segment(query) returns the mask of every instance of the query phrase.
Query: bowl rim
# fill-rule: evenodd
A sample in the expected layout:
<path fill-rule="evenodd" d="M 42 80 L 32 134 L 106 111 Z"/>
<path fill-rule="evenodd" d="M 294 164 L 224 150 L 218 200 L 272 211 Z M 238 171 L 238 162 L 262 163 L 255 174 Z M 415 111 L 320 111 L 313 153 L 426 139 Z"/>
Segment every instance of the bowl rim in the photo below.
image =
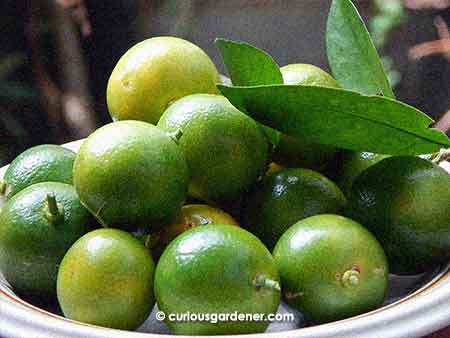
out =
<path fill-rule="evenodd" d="M 381 308 L 353 317 L 330 323 L 287 331 L 256 334 L 250 335 L 227 335 L 221 337 L 232 338 L 252 338 L 297 337 L 310 338 L 324 337 L 331 338 L 344 337 L 387 338 L 407 338 L 418 337 L 447 326 L 450 321 L 450 262 L 433 279 L 411 294 Z M 23 336 L 24 332 L 39 336 L 39 332 L 47 336 L 51 333 L 59 337 L 85 337 L 90 338 L 105 337 L 116 338 L 126 336 L 132 338 L 181 337 L 193 337 L 191 336 L 178 336 L 117 330 L 74 321 L 39 308 L 21 299 L 9 289 L 0 287 L 0 312 L 4 322 L 0 328 L 0 334 L 4 334 L 10 337 Z M 380 333 L 380 329 L 386 331 L 386 333 Z M 8 324 L 14 329 L 8 328 Z M 397 331 L 402 327 L 403 331 Z"/>
<path fill-rule="evenodd" d="M 343 337 L 388 338 L 406 338 L 419 337 L 447 326 L 450 322 L 450 260 L 432 280 L 410 294 L 390 304 L 360 315 L 329 323 L 287 331 L 245 335 L 226 335 L 220 337 L 235 338 L 247 338 L 252 337 L 271 338 L 278 337 L 289 338 L 293 337 L 312 338 L 322 337 L 333 338 Z M 78 337 L 95 338 L 104 337 L 117 338 L 125 336 L 132 338 L 180 337 L 188 338 L 193 336 L 178 336 L 117 330 L 74 321 L 39 308 L 23 300 L 13 293 L 11 289 L 0 284 L 0 335 L 11 337 L 29 335 L 46 337 L 50 335 L 60 337 Z M 69 149 L 76 151 L 84 139 L 62 145 Z M 0 178 L 7 167 L 0 168 Z"/>

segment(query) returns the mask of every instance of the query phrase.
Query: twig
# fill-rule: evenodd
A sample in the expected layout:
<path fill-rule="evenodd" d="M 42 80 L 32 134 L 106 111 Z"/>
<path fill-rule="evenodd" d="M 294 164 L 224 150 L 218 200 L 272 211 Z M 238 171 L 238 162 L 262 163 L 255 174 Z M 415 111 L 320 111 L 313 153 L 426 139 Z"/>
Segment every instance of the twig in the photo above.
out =
<path fill-rule="evenodd" d="M 141 40 L 147 38 L 151 35 L 152 21 L 151 22 L 152 7 L 149 0 L 136 0 L 138 10 L 138 14 L 136 18 L 136 24 L 134 32 L 137 40 Z"/>
<path fill-rule="evenodd" d="M 89 19 L 88 12 L 85 5 L 83 0 L 56 0 L 56 3 L 63 8 L 70 11 L 71 15 L 73 19 L 80 27 L 81 32 L 83 36 L 89 36 L 92 32 L 92 27 Z"/>
<path fill-rule="evenodd" d="M 444 9 L 450 6 L 450 0 L 404 0 L 404 4 L 406 8 L 413 9 L 429 9 L 427 8 Z"/>
<path fill-rule="evenodd" d="M 435 125 L 435 129 L 436 128 L 446 133 L 450 131 L 450 110 L 443 115 Z"/>
<path fill-rule="evenodd" d="M 58 62 L 60 71 L 61 85 L 63 92 L 61 96 L 61 100 L 63 115 L 68 125 L 73 136 L 77 138 L 85 137 L 95 129 L 96 125 L 95 115 L 91 108 L 92 104 L 89 90 L 88 71 L 84 62 L 79 37 L 74 25 L 70 19 L 70 13 L 66 10 L 55 3 L 52 7 L 52 15 L 55 21 L 55 28 L 56 44 L 59 58 Z"/>
<path fill-rule="evenodd" d="M 433 41 L 422 43 L 417 45 L 413 47 L 409 50 L 409 57 L 413 59 L 418 59 L 422 58 L 426 56 L 437 54 L 445 54 L 450 53 L 450 38 L 446 39 L 441 39 Z"/>
<path fill-rule="evenodd" d="M 419 44 L 413 47 L 409 50 L 409 54 L 410 58 L 415 59 L 419 59 L 423 57 L 435 54 L 446 54 L 444 55 L 450 62 L 450 34 L 449 29 L 446 23 L 441 16 L 437 16 L 434 21 L 435 26 L 437 30 L 439 38 L 438 40 L 431 41 Z"/>
<path fill-rule="evenodd" d="M 183 1 L 176 2 L 177 6 L 177 14 L 175 23 L 169 33 L 169 35 L 184 37 L 189 33 L 189 28 L 193 18 L 195 11 L 195 0 L 185 0 Z"/>
<path fill-rule="evenodd" d="M 36 12 L 39 9 L 36 2 L 30 2 L 29 9 L 28 20 L 25 26 L 25 34 L 30 53 L 32 68 L 35 78 L 37 86 L 41 94 L 41 101 L 47 113 L 47 117 L 48 123 L 55 134 L 58 141 L 63 141 L 65 128 L 61 118 L 61 109 L 60 100 L 61 92 L 59 89 L 51 79 L 46 70 L 43 61 L 41 46 L 39 42 L 40 38 L 39 33 L 39 23 Z"/>

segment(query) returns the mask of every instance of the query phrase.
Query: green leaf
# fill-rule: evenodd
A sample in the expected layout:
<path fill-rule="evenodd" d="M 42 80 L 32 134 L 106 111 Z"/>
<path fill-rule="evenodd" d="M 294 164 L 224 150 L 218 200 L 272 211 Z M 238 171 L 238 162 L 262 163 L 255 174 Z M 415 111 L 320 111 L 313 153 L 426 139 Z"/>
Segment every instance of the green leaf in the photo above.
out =
<path fill-rule="evenodd" d="M 351 0 L 333 0 L 328 18 L 326 36 L 326 40 L 328 60 L 334 76 L 341 86 L 347 89 L 354 90 L 367 95 L 383 95 L 391 98 L 395 97 L 373 42 L 365 25 L 356 8 L 353 4 Z"/>
<path fill-rule="evenodd" d="M 233 84 L 239 86 L 252 86 L 259 85 L 282 84 L 283 80 L 279 67 L 270 55 L 263 51 L 247 43 L 239 42 L 218 38 L 215 43 L 219 50 L 230 77 Z"/>
<path fill-rule="evenodd" d="M 294 85 L 279 85 L 244 87 L 231 87 L 219 85 L 220 91 L 239 109 L 245 112 L 256 120 L 286 134 L 300 139 L 306 142 L 326 144 L 351 150 L 397 155 L 404 154 L 414 155 L 435 152 L 441 148 L 450 146 L 450 141 L 445 134 L 435 129 L 427 128 L 434 121 L 415 108 L 395 100 L 378 96 L 366 96 L 353 91 L 322 87 Z"/>
<path fill-rule="evenodd" d="M 230 76 L 233 85 L 242 86 L 266 85 L 275 84 L 283 84 L 283 78 L 278 65 L 269 54 L 247 43 L 239 42 L 218 38 L 215 43 L 221 54 L 224 63 Z M 266 126 L 261 126 L 264 133 L 272 145 L 278 145 L 280 137 L 280 133 L 273 129 Z"/>

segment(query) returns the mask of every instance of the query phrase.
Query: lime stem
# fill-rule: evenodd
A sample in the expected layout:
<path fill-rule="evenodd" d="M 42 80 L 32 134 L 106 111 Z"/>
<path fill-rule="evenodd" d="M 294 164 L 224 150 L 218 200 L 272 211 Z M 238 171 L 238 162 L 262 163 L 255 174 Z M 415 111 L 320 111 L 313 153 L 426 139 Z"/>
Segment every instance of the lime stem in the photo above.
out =
<path fill-rule="evenodd" d="M 179 139 L 180 139 L 183 134 L 181 127 L 173 132 L 169 132 L 166 134 L 170 137 L 178 144 Z"/>
<path fill-rule="evenodd" d="M 1 182 L 0 180 L 0 193 L 1 195 L 5 195 L 7 186 L 6 182 L 2 180 Z"/>
<path fill-rule="evenodd" d="M 450 147 L 449 149 L 442 148 L 440 151 L 431 155 L 430 159 L 433 163 L 438 164 L 442 162 L 446 161 L 450 159 Z"/>
<path fill-rule="evenodd" d="M 62 208 L 63 207 L 58 206 L 55 195 L 50 193 L 46 195 L 46 217 L 50 223 L 55 224 L 63 220 L 64 214 Z"/>
<path fill-rule="evenodd" d="M 359 271 L 355 270 L 348 270 L 347 272 L 346 270 L 342 277 L 342 282 L 345 287 L 352 287 L 358 285 L 360 280 L 360 275 Z"/>
<path fill-rule="evenodd" d="M 254 285 L 259 288 L 269 288 L 280 292 L 281 290 L 279 282 L 264 275 L 257 275 L 254 281 Z"/>

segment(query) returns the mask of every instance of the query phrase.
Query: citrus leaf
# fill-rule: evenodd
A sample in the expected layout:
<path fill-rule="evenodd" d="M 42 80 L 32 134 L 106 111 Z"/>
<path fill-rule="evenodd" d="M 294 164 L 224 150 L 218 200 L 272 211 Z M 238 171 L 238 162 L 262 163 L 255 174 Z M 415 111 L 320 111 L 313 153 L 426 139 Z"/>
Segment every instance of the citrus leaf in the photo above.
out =
<path fill-rule="evenodd" d="M 367 95 L 383 95 L 391 98 L 395 97 L 384 69 L 376 49 L 368 31 L 360 15 L 351 0 L 333 0 L 329 14 L 327 23 L 326 38 L 326 43 L 328 59 L 333 75 L 343 88 L 354 90 Z"/>
<path fill-rule="evenodd" d="M 219 50 L 230 77 L 233 84 L 239 86 L 248 86 L 261 85 L 280 84 L 284 82 L 278 65 L 269 54 L 247 43 L 239 42 L 218 38 L 215 43 Z"/>
<path fill-rule="evenodd" d="M 229 99 L 232 104 L 258 121 L 286 134 L 308 142 L 326 144 L 346 149 L 396 155 L 405 154 L 415 155 L 435 152 L 441 148 L 450 146 L 450 141 L 445 134 L 435 129 L 428 128 L 433 121 L 425 114 L 413 107 L 395 100 L 384 97 L 363 95 L 354 91 L 323 87 L 295 85 L 275 85 L 244 87 L 231 87 L 219 85 L 219 90 Z"/>
<path fill-rule="evenodd" d="M 278 65 L 268 53 L 249 44 L 220 38 L 217 38 L 215 43 L 219 50 L 230 77 L 231 81 L 233 85 L 242 86 L 281 84 L 283 83 L 283 78 Z M 269 127 L 262 125 L 262 130 L 272 145 L 278 145 L 281 134 Z"/>

